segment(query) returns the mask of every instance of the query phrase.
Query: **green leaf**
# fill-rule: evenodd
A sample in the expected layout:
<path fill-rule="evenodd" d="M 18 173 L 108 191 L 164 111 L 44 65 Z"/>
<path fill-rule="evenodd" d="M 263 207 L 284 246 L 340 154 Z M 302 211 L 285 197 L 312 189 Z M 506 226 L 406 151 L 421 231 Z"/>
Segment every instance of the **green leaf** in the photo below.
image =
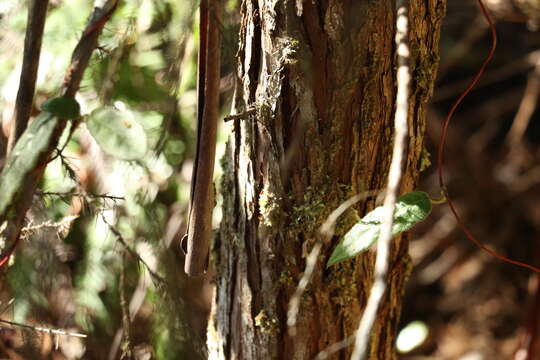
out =
<path fill-rule="evenodd" d="M 371 247 L 379 239 L 380 228 L 384 212 L 384 207 L 380 206 L 371 211 L 348 231 L 333 252 L 327 264 L 328 267 L 342 261 L 353 257 Z M 401 196 L 397 199 L 392 230 L 392 235 L 394 236 L 404 231 L 408 230 L 420 221 L 424 220 L 431 211 L 432 205 L 430 198 L 425 192 L 411 192 Z"/>
<path fill-rule="evenodd" d="M 58 122 L 58 117 L 48 112 L 43 111 L 38 117 L 33 120 L 17 142 L 0 175 L 0 219 L 8 207 L 11 206 L 15 198 L 22 188 L 23 182 L 30 172 L 33 171 L 40 161 L 45 161 L 45 156 L 53 138 L 55 128 Z"/>
<path fill-rule="evenodd" d="M 42 110 L 58 116 L 59 118 L 70 119 L 78 118 L 80 115 L 80 107 L 78 103 L 75 99 L 66 97 L 59 97 L 48 100 L 42 104 Z"/>
<path fill-rule="evenodd" d="M 117 158 L 124 160 L 134 160 L 142 158 L 145 154 L 147 150 L 147 137 L 145 132 L 141 125 L 136 121 L 133 113 L 128 110 L 120 110 L 114 107 L 109 106 L 98 109 L 91 113 L 87 121 L 87 125 L 90 132 L 104 152 Z"/>

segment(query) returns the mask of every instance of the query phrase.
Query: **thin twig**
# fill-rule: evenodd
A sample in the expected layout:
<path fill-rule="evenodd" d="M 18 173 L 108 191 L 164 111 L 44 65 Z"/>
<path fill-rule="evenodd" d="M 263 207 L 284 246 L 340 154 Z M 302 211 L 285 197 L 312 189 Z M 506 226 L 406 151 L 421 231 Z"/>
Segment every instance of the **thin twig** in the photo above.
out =
<path fill-rule="evenodd" d="M 6 305 L 3 306 L 0 310 L 0 315 L 2 314 L 9 309 L 9 307 L 13 304 L 14 300 L 14 298 L 11 298 Z"/>
<path fill-rule="evenodd" d="M 401 182 L 403 161 L 408 134 L 408 106 L 410 75 L 409 69 L 408 24 L 408 0 L 396 0 L 397 15 L 396 20 L 396 34 L 395 39 L 396 43 L 398 68 L 397 73 L 397 86 L 395 120 L 394 118 L 395 135 L 392 158 L 388 178 L 387 190 L 384 203 L 385 212 L 381 226 L 380 235 L 378 242 L 374 276 L 374 280 L 365 310 L 357 330 L 354 349 L 351 360 L 360 360 L 366 357 L 371 332 L 379 306 L 387 287 L 386 280 L 388 269 L 390 246 L 392 235 L 393 217 L 395 209 L 395 204 Z"/>
<path fill-rule="evenodd" d="M 128 307 L 129 311 L 129 315 L 130 319 L 135 318 L 144 303 L 151 279 L 150 275 L 147 273 L 143 273 L 140 277 L 136 288 L 132 294 Z M 117 359 L 117 353 L 120 346 L 121 341 L 123 337 L 123 325 L 117 329 L 116 333 L 109 350 L 108 359 L 113 360 Z"/>
<path fill-rule="evenodd" d="M 298 284 L 297 288 L 290 301 L 289 304 L 287 316 L 287 324 L 289 331 L 290 336 L 296 336 L 296 326 L 297 316 L 299 311 L 300 303 L 301 298 L 310 280 L 314 270 L 317 262 L 318 256 L 321 250 L 322 245 L 319 241 L 319 243 L 315 244 L 313 248 L 310 252 L 306 260 L 306 267 L 303 275 Z"/>
<path fill-rule="evenodd" d="M 437 171 L 438 173 L 439 185 L 444 192 L 447 199 L 447 203 L 456 220 L 458 226 L 466 236 L 468 240 L 487 253 L 500 260 L 530 270 L 540 275 L 540 268 L 511 258 L 501 254 L 485 245 L 475 237 L 467 227 L 461 218 L 453 201 L 449 195 L 446 185 L 444 173 L 444 161 L 445 143 L 450 122 L 454 113 L 463 100 L 472 90 L 482 76 L 487 66 L 493 57 L 497 46 L 497 35 L 495 25 L 483 0 L 477 0 L 479 6 L 491 30 L 492 44 L 487 56 L 470 83 L 452 105 L 442 125 L 437 159 L 438 159 Z"/>
<path fill-rule="evenodd" d="M 224 117 L 224 122 L 229 122 L 229 121 L 245 119 L 252 115 L 255 115 L 256 113 L 256 109 L 254 108 L 249 108 L 249 109 L 243 112 L 236 114 L 229 115 Z"/>
<path fill-rule="evenodd" d="M 132 349 L 131 334 L 131 320 L 130 313 L 126 299 L 126 286 L 125 282 L 126 270 L 126 252 L 128 251 L 123 251 L 121 257 L 121 269 L 119 283 L 120 304 L 121 308 L 122 316 L 122 324 L 123 336 L 122 353 L 119 359 L 132 359 L 133 353 Z"/>
<path fill-rule="evenodd" d="M 471 22 L 468 28 L 464 33 L 460 40 L 456 42 L 448 52 L 444 64 L 440 66 L 437 75 L 440 80 L 457 64 L 461 63 L 464 57 L 471 49 L 485 34 L 488 29 L 489 29 L 480 13 L 478 14 L 475 19 Z"/>
<path fill-rule="evenodd" d="M 517 148 L 523 137 L 537 106 L 538 96 L 540 93 L 540 60 L 536 65 L 536 67 L 529 75 L 527 83 L 518 111 L 515 116 L 511 128 L 506 137 L 506 141 L 510 149 Z"/>
<path fill-rule="evenodd" d="M 64 232 L 63 230 L 67 229 L 72 222 L 78 218 L 78 216 L 67 216 L 56 222 L 48 221 L 35 225 L 29 225 L 21 229 L 21 235 L 24 239 L 33 233 L 46 228 L 53 229 L 59 229 L 60 232 Z"/>
<path fill-rule="evenodd" d="M 78 117 L 77 119 L 72 119 L 71 126 L 70 126 L 68 135 L 66 140 L 62 147 L 56 149 L 57 153 L 58 154 L 49 160 L 52 161 L 57 157 L 62 155 L 66 147 L 67 147 L 71 140 L 82 119 L 82 117 Z"/>
<path fill-rule="evenodd" d="M 70 197 L 79 197 L 95 199 L 102 199 L 114 201 L 125 200 L 124 197 L 105 194 L 80 193 L 74 192 L 44 192 L 38 191 L 37 194 L 43 196 L 47 196 Z"/>
<path fill-rule="evenodd" d="M 7 155 L 9 155 L 15 144 L 27 127 L 29 119 L 31 114 L 38 70 L 45 22 L 49 0 L 32 0 L 29 5 L 22 66 L 19 87 L 17 94 L 15 109 L 11 124 L 11 129 L 8 140 Z"/>
<path fill-rule="evenodd" d="M 352 335 L 339 342 L 333 344 L 329 346 L 325 349 L 323 351 L 319 352 L 315 359 L 316 360 L 324 360 L 326 359 L 332 354 L 342 350 L 348 347 L 354 343 L 355 341 L 355 334 L 352 334 Z"/>
<path fill-rule="evenodd" d="M 34 331 L 47 333 L 57 335 L 68 336 L 73 337 L 86 338 L 87 336 L 86 334 L 69 332 L 61 329 L 56 329 L 37 327 L 25 324 L 10 321 L 6 320 L 0 319 L 0 323 L 8 324 L 8 325 L 20 327 L 32 330 Z"/>
<path fill-rule="evenodd" d="M 145 267 L 154 280 L 157 280 L 160 284 L 165 284 L 165 279 L 158 274 L 154 272 L 151 268 L 142 258 L 138 253 L 129 246 L 118 229 L 117 229 L 111 224 L 107 220 L 103 214 L 101 214 L 102 219 L 109 228 L 112 233 L 117 237 L 117 239 L 129 254 L 132 256 Z"/>
<path fill-rule="evenodd" d="M 535 50 L 511 63 L 489 71 L 486 71 L 481 81 L 478 81 L 477 88 L 495 84 L 521 72 L 525 72 L 534 67 L 540 58 L 540 50 Z M 461 94 L 463 88 L 467 87 L 474 78 L 475 77 L 457 81 L 437 89 L 431 102 L 436 103 L 447 100 L 450 98 Z"/>

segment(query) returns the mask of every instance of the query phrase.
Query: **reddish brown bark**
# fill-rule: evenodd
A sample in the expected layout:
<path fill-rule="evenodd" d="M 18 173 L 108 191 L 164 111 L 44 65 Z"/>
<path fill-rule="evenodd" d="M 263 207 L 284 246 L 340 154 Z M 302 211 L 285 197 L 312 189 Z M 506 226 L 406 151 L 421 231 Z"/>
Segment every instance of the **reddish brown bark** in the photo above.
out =
<path fill-rule="evenodd" d="M 221 190 L 224 200 L 224 216 L 211 260 L 217 271 L 217 285 L 209 331 L 209 346 L 211 359 L 313 359 L 320 351 L 352 334 L 356 328 L 371 285 L 374 256 L 371 252 L 325 270 L 325 264 L 338 239 L 363 215 L 375 205 L 373 200 L 361 203 L 346 212 L 337 223 L 336 236 L 330 241 L 325 242 L 312 279 L 301 303 L 296 336 L 289 336 L 286 324 L 288 303 L 304 270 L 305 258 L 315 243 L 323 240 L 317 230 L 329 214 L 346 199 L 355 194 L 384 187 L 390 158 L 395 90 L 395 59 L 393 45 L 395 14 L 393 1 L 293 1 L 247 0 L 243 2 L 237 88 L 233 110 L 238 113 L 254 106 L 255 114 L 243 120 L 235 120 L 235 129 L 229 140 L 227 153 L 223 161 L 225 173 Z M 438 37 L 445 6 L 445 0 L 410 0 L 412 95 L 410 101 L 409 144 L 403 192 L 414 189 L 419 172 L 423 143 L 426 103 L 431 95 L 438 61 Z M 393 343 L 399 318 L 404 285 L 410 269 L 406 238 L 398 238 L 393 241 L 389 289 L 373 330 L 371 359 L 395 359 Z M 343 358 L 351 348 L 332 357 Z"/>

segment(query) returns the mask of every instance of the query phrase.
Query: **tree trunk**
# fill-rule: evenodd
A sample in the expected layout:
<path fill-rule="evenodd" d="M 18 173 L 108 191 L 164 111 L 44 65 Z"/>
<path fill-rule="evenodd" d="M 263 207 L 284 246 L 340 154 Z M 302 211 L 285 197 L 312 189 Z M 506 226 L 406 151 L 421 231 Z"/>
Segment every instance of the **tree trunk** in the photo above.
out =
<path fill-rule="evenodd" d="M 392 147 L 396 65 L 394 53 L 395 4 L 391 0 L 342 1 L 338 0 L 306 1 L 243 0 L 236 91 L 232 113 L 244 113 L 235 122 L 223 162 L 224 176 L 220 191 L 223 195 L 223 220 L 213 248 L 211 261 L 217 273 L 216 289 L 208 334 L 210 359 L 313 359 L 320 351 L 354 333 L 368 296 L 372 281 L 374 254 L 370 252 L 326 269 L 326 262 L 340 237 L 374 205 L 374 199 L 359 203 L 344 214 L 336 224 L 336 235 L 329 241 L 323 240 L 318 229 L 331 212 L 352 195 L 385 187 Z M 426 104 L 432 93 L 438 61 L 438 38 L 446 0 L 409 0 L 412 87 L 409 111 L 409 140 L 402 192 L 413 190 L 420 170 L 424 137 Z M 399 319 L 404 285 L 411 268 L 405 236 L 393 239 L 388 290 L 378 314 L 372 337 L 370 359 L 395 359 L 394 340 Z M 318 241 L 323 241 L 323 246 L 310 282 L 302 298 L 295 336 L 289 334 L 286 322 L 289 301 L 304 270 L 306 256 Z M 330 357 L 341 358 L 350 357 L 351 347 Z"/>

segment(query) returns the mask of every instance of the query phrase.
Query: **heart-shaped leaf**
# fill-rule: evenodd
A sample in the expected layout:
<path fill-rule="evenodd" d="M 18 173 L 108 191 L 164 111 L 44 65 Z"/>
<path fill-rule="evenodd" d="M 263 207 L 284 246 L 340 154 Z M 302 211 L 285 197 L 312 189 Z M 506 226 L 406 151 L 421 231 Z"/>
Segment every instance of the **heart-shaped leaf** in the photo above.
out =
<path fill-rule="evenodd" d="M 134 160 L 142 158 L 145 154 L 147 150 L 147 137 L 145 132 L 141 125 L 136 121 L 133 113 L 128 110 L 120 110 L 112 106 L 108 106 L 97 109 L 90 114 L 87 122 L 87 126 L 90 132 L 104 152 L 117 158 L 124 160 Z"/>
<path fill-rule="evenodd" d="M 378 240 L 380 231 L 381 224 L 384 213 L 384 207 L 380 206 L 371 211 L 348 231 L 333 252 L 327 264 L 328 267 L 339 262 L 353 257 L 369 248 Z M 425 219 L 432 209 L 432 204 L 428 195 L 424 192 L 411 192 L 401 196 L 397 199 L 392 230 L 392 235 L 394 236 L 409 229 L 419 222 Z"/>

